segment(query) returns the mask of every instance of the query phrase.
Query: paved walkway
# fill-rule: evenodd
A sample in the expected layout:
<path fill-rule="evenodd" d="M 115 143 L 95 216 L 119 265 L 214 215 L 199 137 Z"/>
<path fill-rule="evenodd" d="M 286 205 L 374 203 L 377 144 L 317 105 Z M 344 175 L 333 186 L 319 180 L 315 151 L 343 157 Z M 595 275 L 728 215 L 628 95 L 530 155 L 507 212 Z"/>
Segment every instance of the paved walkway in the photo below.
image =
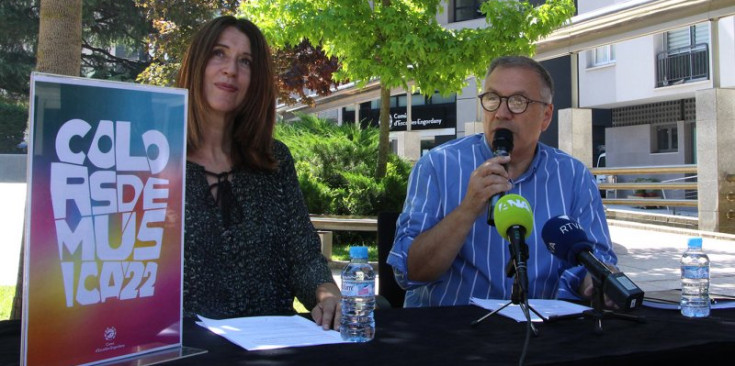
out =
<path fill-rule="evenodd" d="M 703 249 L 709 256 L 711 263 L 711 293 L 735 296 L 735 235 L 666 227 L 659 225 L 650 225 L 618 220 L 609 220 L 610 231 L 615 251 L 618 256 L 618 267 L 645 292 L 674 289 L 680 289 L 680 273 L 679 260 L 687 245 L 688 237 L 703 236 Z M 332 266 L 335 279 L 339 283 L 340 270 L 338 266 Z"/>
<path fill-rule="evenodd" d="M 735 296 L 735 235 L 731 235 L 674 228 L 657 225 L 649 225 L 617 220 L 609 220 L 611 234 L 615 250 L 619 258 L 619 267 L 640 287 L 645 291 L 675 289 L 680 287 L 679 260 L 681 253 L 685 250 L 688 237 L 703 236 L 703 249 L 709 254 L 711 262 L 711 292 Z M 25 202 L 26 183 L 0 183 L 0 260 L 0 285 L 14 285 L 16 280 Z M 333 273 L 338 281 L 340 269 L 335 266 Z"/>
<path fill-rule="evenodd" d="M 17 276 L 18 265 L 22 236 L 22 229 L 24 221 L 24 212 L 26 192 L 26 183 L 0 183 L 0 286 L 15 285 Z"/>

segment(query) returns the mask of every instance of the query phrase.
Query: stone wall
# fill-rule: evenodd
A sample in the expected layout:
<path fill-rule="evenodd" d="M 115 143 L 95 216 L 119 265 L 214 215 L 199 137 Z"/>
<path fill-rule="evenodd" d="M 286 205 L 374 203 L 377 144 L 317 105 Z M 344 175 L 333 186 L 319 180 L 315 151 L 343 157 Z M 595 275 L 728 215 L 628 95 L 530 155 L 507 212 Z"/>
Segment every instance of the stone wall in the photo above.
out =
<path fill-rule="evenodd" d="M 27 169 L 27 154 L 0 154 L 0 182 L 17 183 L 26 182 L 27 177 L 26 173 Z"/>

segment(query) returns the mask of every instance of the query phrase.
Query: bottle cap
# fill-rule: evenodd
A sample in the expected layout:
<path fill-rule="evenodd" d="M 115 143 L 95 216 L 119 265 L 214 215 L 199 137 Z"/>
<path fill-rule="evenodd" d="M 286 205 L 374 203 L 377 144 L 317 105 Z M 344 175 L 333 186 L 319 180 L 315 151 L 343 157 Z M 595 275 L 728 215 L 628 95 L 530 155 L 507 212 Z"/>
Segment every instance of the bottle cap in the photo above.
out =
<path fill-rule="evenodd" d="M 702 247 L 702 239 L 703 238 L 699 237 L 688 238 L 688 248 L 701 249 Z"/>
<path fill-rule="evenodd" d="M 368 257 L 368 248 L 365 246 L 353 246 L 355 247 L 350 247 L 349 253 L 351 258 L 363 259 L 367 259 Z"/>

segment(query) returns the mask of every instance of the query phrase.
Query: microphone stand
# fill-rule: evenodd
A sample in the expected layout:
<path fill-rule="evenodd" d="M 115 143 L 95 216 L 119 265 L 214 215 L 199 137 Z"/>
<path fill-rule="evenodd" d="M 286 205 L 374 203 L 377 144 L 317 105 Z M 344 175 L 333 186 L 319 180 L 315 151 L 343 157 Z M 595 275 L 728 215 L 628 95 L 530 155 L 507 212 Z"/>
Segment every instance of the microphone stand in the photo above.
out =
<path fill-rule="evenodd" d="M 529 305 L 527 295 L 528 280 L 526 262 L 528 258 L 528 247 L 524 239 L 526 229 L 519 225 L 513 225 L 508 230 L 508 238 L 510 242 L 509 246 L 511 257 L 506 266 L 506 273 L 507 277 L 514 277 L 512 289 L 511 299 L 508 303 L 472 322 L 470 326 L 475 326 L 487 318 L 503 309 L 511 304 L 518 304 L 526 319 L 526 335 L 523 347 L 519 361 L 519 366 L 523 365 L 529 344 L 531 332 L 534 336 L 538 336 L 538 331 L 531 320 L 530 311 L 532 311 L 543 320 L 543 316 Z"/>
<path fill-rule="evenodd" d="M 603 333 L 602 320 L 608 318 L 627 320 L 634 321 L 641 323 L 645 322 L 645 317 L 630 314 L 626 314 L 604 309 L 604 294 L 602 282 L 603 281 L 592 275 L 593 283 L 593 295 L 591 299 L 591 304 L 593 309 L 584 311 L 583 314 L 586 317 L 591 317 L 594 321 L 594 332 L 599 335 Z"/>
<path fill-rule="evenodd" d="M 472 322 L 471 325 L 475 326 L 487 318 L 500 311 L 511 304 L 519 305 L 534 335 L 538 335 L 538 331 L 531 321 L 530 310 L 542 319 L 542 315 L 528 304 L 527 291 L 528 282 L 525 259 L 528 259 L 528 247 L 524 240 L 525 230 L 522 226 L 515 225 L 510 228 L 516 228 L 516 230 L 508 230 L 512 232 L 509 235 L 510 242 L 509 249 L 512 256 L 506 266 L 506 276 L 514 278 L 512 289 L 511 300 L 499 308 L 491 312 Z"/>

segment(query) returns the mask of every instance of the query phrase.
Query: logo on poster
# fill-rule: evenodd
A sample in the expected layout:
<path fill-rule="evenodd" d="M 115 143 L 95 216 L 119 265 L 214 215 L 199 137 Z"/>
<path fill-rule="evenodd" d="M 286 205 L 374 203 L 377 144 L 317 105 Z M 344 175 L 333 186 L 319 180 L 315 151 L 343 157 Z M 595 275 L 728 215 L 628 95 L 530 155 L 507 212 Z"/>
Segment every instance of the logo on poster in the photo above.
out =
<path fill-rule="evenodd" d="M 114 340 L 117 334 L 116 328 L 113 326 L 109 327 L 107 327 L 104 332 L 104 336 L 105 340 L 109 342 Z"/>
<path fill-rule="evenodd" d="M 163 225 L 166 220 L 169 181 L 154 176 L 163 171 L 169 159 L 169 144 L 164 134 L 157 130 L 149 130 L 135 136 L 145 149 L 145 156 L 131 156 L 131 122 L 103 120 L 99 121 L 89 144 L 82 147 L 94 127 L 82 119 L 72 119 L 61 125 L 56 136 L 54 147 L 59 160 L 50 164 L 50 192 L 67 307 L 96 304 L 111 298 L 122 300 L 153 296 L 163 236 Z"/>
<path fill-rule="evenodd" d="M 114 325 L 106 328 L 104 332 L 104 336 L 105 342 L 103 347 L 97 348 L 95 350 L 96 353 L 100 353 L 120 349 L 125 347 L 125 345 L 116 345 L 114 341 L 117 335 L 117 331 Z"/>

